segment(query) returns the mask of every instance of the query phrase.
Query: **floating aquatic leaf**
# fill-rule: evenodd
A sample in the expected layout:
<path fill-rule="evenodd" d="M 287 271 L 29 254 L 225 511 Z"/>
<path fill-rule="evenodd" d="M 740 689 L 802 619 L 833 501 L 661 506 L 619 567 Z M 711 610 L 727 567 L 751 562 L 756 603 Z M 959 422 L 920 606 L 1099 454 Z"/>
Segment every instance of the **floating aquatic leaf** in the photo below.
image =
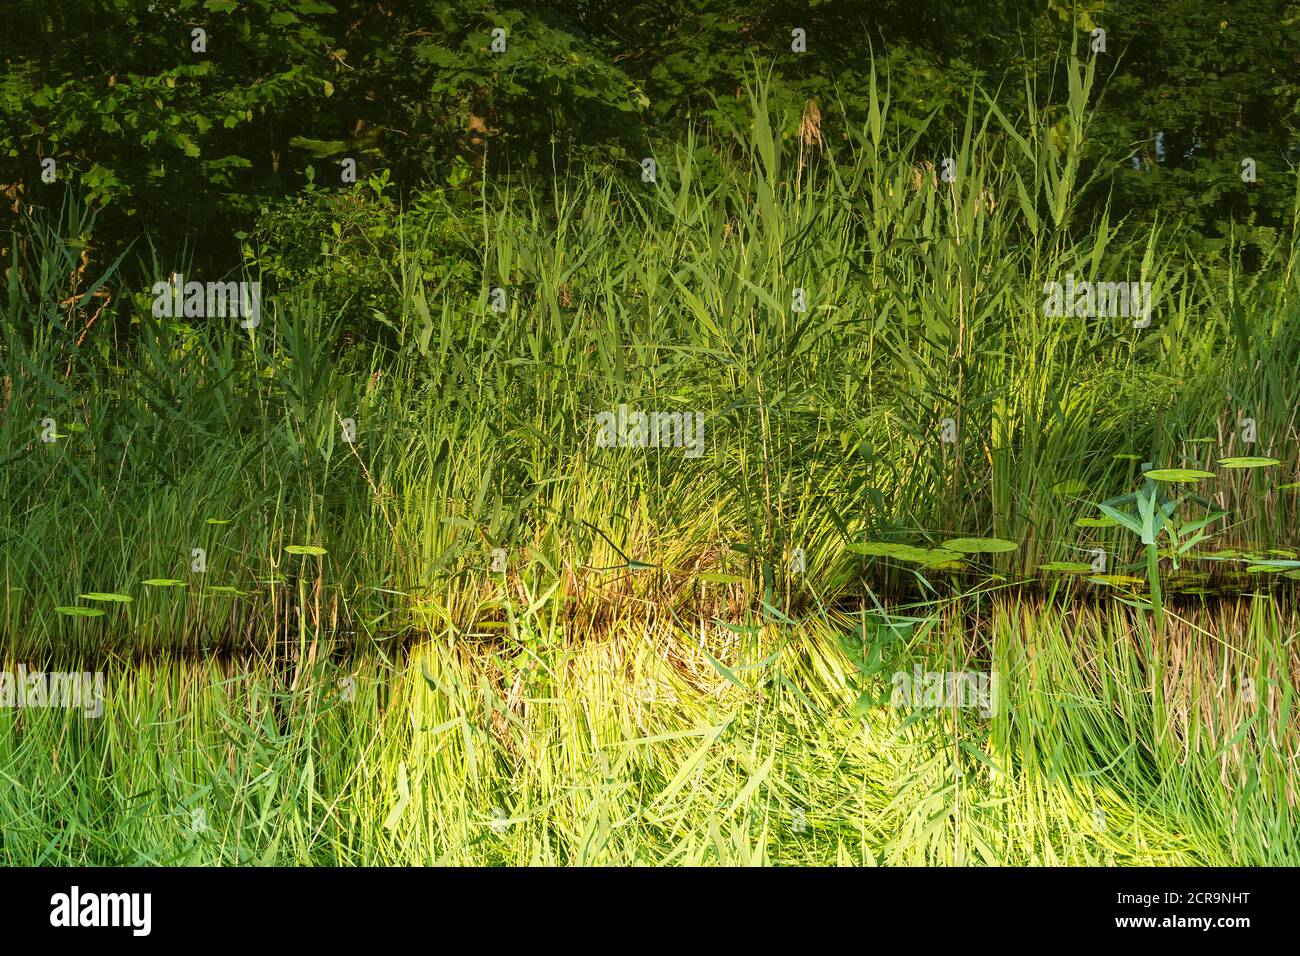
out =
<path fill-rule="evenodd" d="M 1142 460 L 1142 456 L 1130 453 L 1120 453 L 1113 455 L 1113 458 L 1117 460 L 1140 461 Z"/>
<path fill-rule="evenodd" d="M 1082 479 L 1073 478 L 1059 482 L 1050 489 L 1052 493 L 1060 495 L 1073 495 L 1080 494 L 1086 491 L 1088 486 Z"/>
<path fill-rule="evenodd" d="M 78 595 L 82 599 L 105 602 L 125 603 L 129 603 L 133 601 L 132 597 L 124 594 L 109 592 L 91 592 Z"/>
<path fill-rule="evenodd" d="M 952 571 L 958 571 L 963 570 L 966 566 L 965 562 L 958 560 L 936 560 L 938 561 L 927 562 L 927 566 L 933 570 Z"/>
<path fill-rule="evenodd" d="M 1246 571 L 1250 572 L 1260 569 L 1270 568 L 1277 569 L 1295 569 L 1300 568 L 1300 560 L 1274 559 L 1255 559 L 1255 563 L 1248 567 Z"/>
<path fill-rule="evenodd" d="M 323 555 L 327 553 L 327 549 L 313 545 L 289 545 L 285 547 L 286 553 L 302 555 Z"/>
<path fill-rule="evenodd" d="M 853 552 L 871 556 L 888 557 L 917 550 L 914 546 L 896 543 L 882 542 L 867 542 L 865 543 L 854 543 L 847 545 L 847 550 Z"/>
<path fill-rule="evenodd" d="M 1291 482 L 1278 486 L 1278 490 L 1282 490 L 1291 491 L 1300 490 L 1300 482 Z"/>
<path fill-rule="evenodd" d="M 205 523 L 212 525 L 225 525 L 230 523 L 230 519 L 207 518 Z"/>
<path fill-rule="evenodd" d="M 1162 482 L 1190 482 L 1215 477 L 1213 473 L 1196 469 L 1176 468 L 1169 468 L 1165 469 L 1155 469 L 1145 472 L 1145 477 Z"/>
<path fill-rule="evenodd" d="M 1228 469 L 1239 469 L 1268 467 L 1280 464 L 1280 460 L 1274 458 L 1246 456 L 1242 457 L 1231 457 L 1218 460 L 1218 464 Z"/>
<path fill-rule="evenodd" d="M 155 578 L 143 580 L 144 585 L 155 587 L 183 587 L 187 586 L 187 581 L 177 579 Z"/>
<path fill-rule="evenodd" d="M 1191 552 L 1186 557 L 1207 560 L 1227 560 L 1240 558 L 1244 557 L 1243 553 L 1235 549 L 1223 549 L 1212 552 Z"/>
<path fill-rule="evenodd" d="M 943 548 L 967 554 L 976 553 L 1002 553 L 1014 551 L 1019 548 L 1019 543 L 997 538 L 956 538 L 944 542 Z"/>
<path fill-rule="evenodd" d="M 849 551 L 874 556 L 896 558 L 903 561 L 931 565 L 959 559 L 961 554 L 950 549 L 935 549 L 897 543 L 878 542 L 847 545 Z"/>
<path fill-rule="evenodd" d="M 231 594 L 244 596 L 249 593 L 230 586 L 207 586 L 206 591 L 210 593 Z"/>
<path fill-rule="evenodd" d="M 1075 520 L 1075 525 L 1079 527 L 1090 527 L 1101 528 L 1118 526 L 1118 522 L 1114 519 L 1108 516 L 1101 517 L 1081 517 Z"/>
<path fill-rule="evenodd" d="M 1090 577 L 1086 580 L 1090 582 L 1111 586 L 1131 586 L 1140 585 L 1144 583 L 1143 579 L 1128 575 L 1116 574 L 1114 575 L 1098 575 Z"/>
<path fill-rule="evenodd" d="M 1043 571 L 1065 573 L 1088 573 L 1094 570 L 1091 564 L 1087 563 L 1073 562 L 1050 562 L 1050 563 L 1038 565 L 1038 569 Z"/>
<path fill-rule="evenodd" d="M 60 606 L 55 608 L 58 613 L 70 616 L 89 617 L 95 617 L 102 616 L 106 613 L 103 609 L 72 606 Z"/>
<path fill-rule="evenodd" d="M 931 567 L 938 567 L 958 563 L 963 556 L 962 553 L 943 548 L 931 548 L 927 549 L 917 549 L 917 553 L 899 556 L 904 560 L 921 563 Z"/>

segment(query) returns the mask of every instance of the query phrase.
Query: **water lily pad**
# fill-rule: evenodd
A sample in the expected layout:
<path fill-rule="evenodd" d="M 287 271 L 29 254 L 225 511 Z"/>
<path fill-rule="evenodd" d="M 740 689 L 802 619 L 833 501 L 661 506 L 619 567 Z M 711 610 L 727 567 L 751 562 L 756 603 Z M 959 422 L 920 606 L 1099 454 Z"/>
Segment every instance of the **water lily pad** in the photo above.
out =
<path fill-rule="evenodd" d="M 1142 456 L 1130 453 L 1119 453 L 1112 456 L 1115 460 L 1142 461 Z"/>
<path fill-rule="evenodd" d="M 896 543 L 882 542 L 857 543 L 846 546 L 850 551 L 876 557 L 890 557 L 909 562 L 930 565 L 960 559 L 962 554 L 950 549 L 934 549 Z"/>
<path fill-rule="evenodd" d="M 289 545 L 285 547 L 286 553 L 302 555 L 323 555 L 327 553 L 327 549 L 313 545 Z"/>
<path fill-rule="evenodd" d="M 1145 477 L 1158 481 L 1176 483 L 1198 481 L 1203 479 L 1216 477 L 1213 473 L 1201 470 L 1181 468 L 1169 468 L 1165 469 L 1155 469 L 1145 472 Z"/>
<path fill-rule="evenodd" d="M 1276 569 L 1300 569 L 1300 560 L 1276 559 L 1256 559 L 1254 564 L 1246 568 L 1247 572 L 1253 572 L 1259 569 L 1271 568 Z"/>
<path fill-rule="evenodd" d="M 864 543 L 852 543 L 847 546 L 847 550 L 869 556 L 884 557 L 890 557 L 916 550 L 915 546 L 897 543 L 883 542 L 866 542 Z"/>
<path fill-rule="evenodd" d="M 208 586 L 205 590 L 210 593 L 228 594 L 245 596 L 250 592 L 246 592 L 231 586 Z"/>
<path fill-rule="evenodd" d="M 104 602 L 125 603 L 130 603 L 134 600 L 130 595 L 110 592 L 91 592 L 78 595 L 81 599 Z"/>
<path fill-rule="evenodd" d="M 102 616 L 106 613 L 103 609 L 72 606 L 60 606 L 55 608 L 56 612 L 69 616 L 88 617 L 95 617 Z"/>
<path fill-rule="evenodd" d="M 142 584 L 153 587 L 183 587 L 187 586 L 187 582 L 183 580 L 162 578 L 145 579 Z"/>
<path fill-rule="evenodd" d="M 1102 528 L 1118 526 L 1118 522 L 1114 519 L 1108 516 L 1100 517 L 1081 517 L 1075 520 L 1075 525 L 1079 527 L 1085 527 Z"/>
<path fill-rule="evenodd" d="M 212 525 L 225 525 L 230 523 L 230 519 L 207 518 L 205 523 Z"/>
<path fill-rule="evenodd" d="M 1051 493 L 1061 495 L 1075 495 L 1080 494 L 1086 491 L 1088 486 L 1082 479 L 1073 478 L 1059 482 L 1051 487 Z"/>
<path fill-rule="evenodd" d="M 1141 585 L 1145 583 L 1143 579 L 1129 575 L 1117 574 L 1111 575 L 1098 575 L 1087 578 L 1089 582 L 1118 587 L 1123 586 L 1132 586 Z"/>
<path fill-rule="evenodd" d="M 1245 557 L 1241 551 L 1234 549 L 1221 549 L 1221 550 L 1210 552 L 1192 552 L 1185 556 L 1189 558 L 1209 560 L 1227 560 Z"/>
<path fill-rule="evenodd" d="M 1278 486 L 1277 490 L 1293 491 L 1300 490 L 1300 482 L 1291 482 Z"/>
<path fill-rule="evenodd" d="M 1268 467 L 1280 464 L 1280 460 L 1274 458 L 1246 456 L 1242 457 L 1231 457 L 1218 460 L 1218 464 L 1228 469 L 1242 469 Z"/>
<path fill-rule="evenodd" d="M 965 554 L 980 553 L 1003 553 L 1017 550 L 1020 545 L 1016 542 L 995 538 L 956 538 L 944 542 L 943 549 L 960 552 Z"/>
<path fill-rule="evenodd" d="M 1038 570 L 1059 573 L 1088 573 L 1094 570 L 1090 563 L 1074 562 L 1052 562 L 1038 565 Z"/>

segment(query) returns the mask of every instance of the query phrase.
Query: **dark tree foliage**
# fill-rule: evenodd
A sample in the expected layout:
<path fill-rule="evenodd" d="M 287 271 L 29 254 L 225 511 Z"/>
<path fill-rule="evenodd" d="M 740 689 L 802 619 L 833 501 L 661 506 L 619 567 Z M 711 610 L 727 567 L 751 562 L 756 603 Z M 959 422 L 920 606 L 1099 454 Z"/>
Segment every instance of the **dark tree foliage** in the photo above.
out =
<path fill-rule="evenodd" d="M 399 195 L 505 173 L 546 183 L 576 162 L 608 167 L 612 175 L 635 175 L 640 157 L 681 137 L 687 126 L 745 120 L 739 91 L 746 75 L 771 75 L 773 105 L 796 118 L 808 100 L 816 101 L 831 145 L 844 123 L 862 122 L 870 64 L 889 81 L 895 109 L 916 122 L 938 110 L 931 146 L 960 125 L 972 88 L 986 91 L 1013 117 L 1025 111 L 1027 88 L 1040 109 L 1063 99 L 1061 60 L 1072 51 L 1087 55 L 1091 29 L 1107 30 L 1107 51 L 1098 57 L 1108 78 L 1091 141 L 1092 162 L 1117 166 L 1120 176 L 1095 202 L 1111 201 L 1115 214 L 1156 208 L 1211 250 L 1233 230 L 1265 240 L 1288 213 L 1287 191 L 1237 189 L 1240 160 L 1254 158 L 1260 178 L 1286 176 L 1300 160 L 1300 5 L 1282 0 L 1133 0 L 1107 4 L 994 0 L 968 5 L 918 0 L 654 0 L 553 2 L 480 0 L 5 0 L 0 43 L 0 227 L 32 208 L 58 206 L 68 185 L 100 211 L 95 234 L 101 258 L 146 233 L 157 246 L 184 246 L 200 259 L 230 263 L 238 258 L 238 242 L 275 203 L 339 182 L 340 159 L 355 158 L 361 178 L 383 169 Z M 793 27 L 807 31 L 808 53 L 790 52 Z M 56 184 L 41 181 L 41 161 L 56 161 Z M 506 51 L 491 51 L 494 28 L 506 30 Z"/>

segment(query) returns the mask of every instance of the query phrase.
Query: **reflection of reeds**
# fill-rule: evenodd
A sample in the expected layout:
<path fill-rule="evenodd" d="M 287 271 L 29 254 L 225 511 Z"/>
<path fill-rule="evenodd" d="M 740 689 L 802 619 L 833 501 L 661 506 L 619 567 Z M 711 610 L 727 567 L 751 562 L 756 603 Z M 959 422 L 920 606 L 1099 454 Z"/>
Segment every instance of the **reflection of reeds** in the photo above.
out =
<path fill-rule="evenodd" d="M 0 862 L 14 864 L 712 864 L 1131 864 L 1294 865 L 1300 856 L 1294 787 L 1295 610 L 1259 601 L 1168 614 L 1160 661 L 1152 663 L 1148 619 L 1124 605 L 1065 607 L 987 596 L 946 605 L 820 614 L 794 627 L 751 615 L 681 627 L 666 612 L 651 624 L 634 618 L 563 627 L 544 608 L 513 601 L 501 626 L 475 635 L 445 633 L 408 653 L 321 658 L 294 676 L 265 656 L 148 661 L 110 669 L 99 720 L 62 710 L 0 710 L 0 819 L 6 822 Z M 1001 700 L 991 719 L 974 708 L 916 709 L 888 707 L 891 671 L 996 672 Z M 207 829 L 190 827 L 200 809 Z"/>

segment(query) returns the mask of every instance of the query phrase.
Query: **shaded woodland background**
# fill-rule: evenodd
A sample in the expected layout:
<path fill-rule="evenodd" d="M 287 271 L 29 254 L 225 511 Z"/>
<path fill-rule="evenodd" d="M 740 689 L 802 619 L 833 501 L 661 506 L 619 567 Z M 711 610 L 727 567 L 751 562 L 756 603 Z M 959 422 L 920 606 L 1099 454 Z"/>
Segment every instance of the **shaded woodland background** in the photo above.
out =
<path fill-rule="evenodd" d="M 712 157 L 751 116 L 741 86 L 746 74 L 770 75 L 772 105 L 796 117 L 784 136 L 807 135 L 811 116 L 818 150 L 834 155 L 848 125 L 864 123 L 871 64 L 888 81 L 892 111 L 924 132 L 917 149 L 939 155 L 960 130 L 970 98 L 991 97 L 1013 121 L 1032 104 L 1064 102 L 1062 61 L 1072 50 L 1086 56 L 1093 28 L 1106 30 L 1106 52 L 1098 58 L 1104 87 L 1089 136 L 1085 167 L 1119 166 L 1121 173 L 1084 202 L 1112 202 L 1112 219 L 1153 208 L 1186 232 L 1206 262 L 1232 253 L 1248 271 L 1291 216 L 1290 172 L 1300 160 L 1300 5 L 1279 0 L 1023 3 L 1000 0 L 958 5 L 922 0 L 584 2 L 329 2 L 301 0 L 6 0 L 0 48 L 0 244 L 8 258 L 12 226 L 32 209 L 58 210 L 69 188 L 96 213 L 88 254 L 103 265 L 143 236 L 164 251 L 182 248 L 197 268 L 229 270 L 256 253 L 262 267 L 293 281 L 320 270 L 319 237 L 344 215 L 378 248 L 395 241 L 395 210 L 436 201 L 451 217 L 471 207 L 480 177 L 511 177 L 545 187 L 576 164 L 637 178 L 640 160 L 684 139 L 689 128 L 717 133 L 696 141 L 702 158 Z M 1260 189 L 1238 189 L 1240 161 L 1257 161 Z M 338 183 L 341 158 L 357 159 L 361 190 Z M 42 183 L 39 162 L 49 156 L 58 163 L 58 184 Z M 807 53 L 790 52 L 792 28 L 806 30 Z M 495 26 L 509 34 L 506 53 L 489 51 Z M 191 50 L 195 28 L 206 31 L 206 53 Z"/>

